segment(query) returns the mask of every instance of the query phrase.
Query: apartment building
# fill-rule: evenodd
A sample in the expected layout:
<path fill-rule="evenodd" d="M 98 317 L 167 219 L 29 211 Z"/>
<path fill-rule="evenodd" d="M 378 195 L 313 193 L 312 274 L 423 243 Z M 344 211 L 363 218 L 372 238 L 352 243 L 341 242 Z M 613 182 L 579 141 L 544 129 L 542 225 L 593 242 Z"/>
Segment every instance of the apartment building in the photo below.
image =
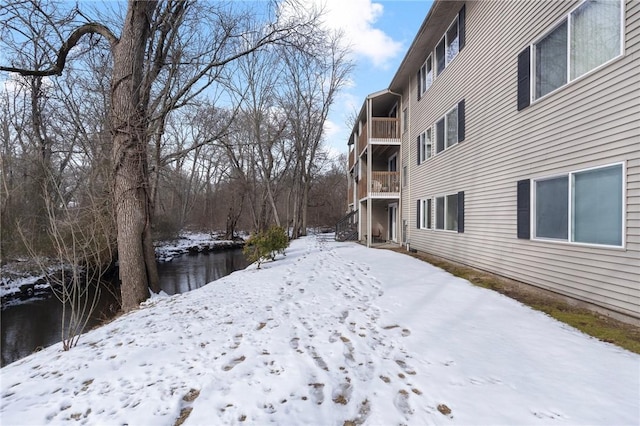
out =
<path fill-rule="evenodd" d="M 629 316 L 640 319 L 640 2 L 632 0 L 579 0 L 545 2 L 435 1 L 388 88 L 366 97 L 349 141 L 349 202 L 357 228 L 357 238 L 369 246 L 381 241 L 391 242 L 504 276 Z"/>

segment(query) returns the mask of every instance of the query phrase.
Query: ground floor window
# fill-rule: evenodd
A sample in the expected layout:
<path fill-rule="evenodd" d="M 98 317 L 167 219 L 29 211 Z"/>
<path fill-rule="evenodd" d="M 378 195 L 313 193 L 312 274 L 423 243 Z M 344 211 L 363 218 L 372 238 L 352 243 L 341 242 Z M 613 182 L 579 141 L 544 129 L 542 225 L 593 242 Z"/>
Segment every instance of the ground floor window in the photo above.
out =
<path fill-rule="evenodd" d="M 444 230 L 457 231 L 458 229 L 458 194 L 453 194 L 435 198 L 436 206 L 436 229 Z"/>
<path fill-rule="evenodd" d="M 558 176 L 534 180 L 533 188 L 534 208 L 533 222 L 535 238 L 550 239 L 580 243 L 621 246 L 623 242 L 623 163 L 608 166 L 573 172 Z"/>
<path fill-rule="evenodd" d="M 432 204 L 432 199 L 422 199 L 421 203 L 420 228 L 423 229 L 432 229 L 432 218 L 433 214 L 432 209 L 433 209 Z"/>

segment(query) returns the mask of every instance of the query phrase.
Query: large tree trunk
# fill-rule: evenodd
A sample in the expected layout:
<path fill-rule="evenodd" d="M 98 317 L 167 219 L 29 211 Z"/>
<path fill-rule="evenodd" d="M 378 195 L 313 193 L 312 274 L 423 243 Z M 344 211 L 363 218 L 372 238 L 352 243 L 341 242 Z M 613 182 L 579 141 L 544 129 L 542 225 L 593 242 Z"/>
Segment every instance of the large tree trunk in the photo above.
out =
<path fill-rule="evenodd" d="M 151 217 L 148 169 L 146 123 L 147 117 L 141 94 L 146 43 L 150 33 L 150 19 L 157 2 L 153 1 L 130 1 L 120 41 L 114 48 L 114 62 L 112 82 L 112 97 L 111 114 L 113 137 L 114 192 L 117 227 L 119 270 L 121 282 L 122 309 L 126 312 L 138 307 L 139 303 L 147 299 L 149 295 L 149 286 L 157 286 L 157 272 L 150 233 Z"/>

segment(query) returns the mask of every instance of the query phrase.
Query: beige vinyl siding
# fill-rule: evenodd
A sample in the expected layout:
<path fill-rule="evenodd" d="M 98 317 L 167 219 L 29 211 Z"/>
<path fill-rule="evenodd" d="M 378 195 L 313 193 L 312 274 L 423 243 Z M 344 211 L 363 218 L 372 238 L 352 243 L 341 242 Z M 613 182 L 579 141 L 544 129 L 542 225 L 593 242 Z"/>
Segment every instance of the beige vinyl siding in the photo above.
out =
<path fill-rule="evenodd" d="M 411 122 L 408 149 L 410 172 L 410 196 L 402 201 L 408 208 L 410 240 L 412 247 L 637 317 L 640 313 L 640 98 L 640 1 L 627 1 L 625 7 L 625 55 L 566 85 L 522 110 L 517 112 L 517 56 L 522 50 L 542 36 L 580 2 L 483 2 L 466 2 L 466 46 L 435 81 L 419 102 L 416 98 L 414 74 L 410 86 L 414 89 L 403 97 L 409 104 Z M 544 241 L 516 239 L 516 185 L 518 180 L 541 178 L 625 161 L 625 247 L 613 248 Z M 416 136 L 465 98 L 466 139 L 418 166 L 416 162 Z M 416 230 L 416 199 L 465 191 L 465 234 L 430 230 Z"/>

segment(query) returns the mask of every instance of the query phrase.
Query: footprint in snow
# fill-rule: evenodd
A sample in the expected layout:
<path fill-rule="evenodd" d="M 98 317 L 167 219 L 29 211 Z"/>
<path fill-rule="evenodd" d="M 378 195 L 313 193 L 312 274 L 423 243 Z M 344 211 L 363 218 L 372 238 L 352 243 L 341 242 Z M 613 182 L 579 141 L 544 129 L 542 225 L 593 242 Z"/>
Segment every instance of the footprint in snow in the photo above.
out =
<path fill-rule="evenodd" d="M 246 358 L 244 355 L 240 357 L 233 360 L 229 363 L 222 367 L 224 368 L 221 368 L 225 371 L 229 371 L 237 365 L 242 362 L 246 360 Z"/>
<path fill-rule="evenodd" d="M 414 413 L 409 403 L 409 394 L 406 390 L 402 389 L 397 393 L 394 399 L 394 404 L 400 413 L 402 413 L 405 417 L 407 419 Z"/>
<path fill-rule="evenodd" d="M 323 390 L 325 385 L 322 383 L 309 383 L 310 391 L 309 390 L 311 401 L 319 405 L 321 405 L 324 401 L 324 392 Z"/>

